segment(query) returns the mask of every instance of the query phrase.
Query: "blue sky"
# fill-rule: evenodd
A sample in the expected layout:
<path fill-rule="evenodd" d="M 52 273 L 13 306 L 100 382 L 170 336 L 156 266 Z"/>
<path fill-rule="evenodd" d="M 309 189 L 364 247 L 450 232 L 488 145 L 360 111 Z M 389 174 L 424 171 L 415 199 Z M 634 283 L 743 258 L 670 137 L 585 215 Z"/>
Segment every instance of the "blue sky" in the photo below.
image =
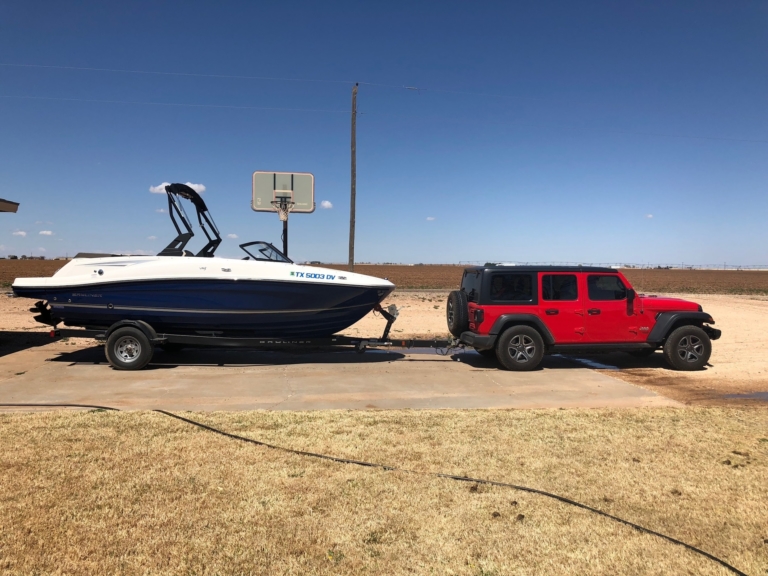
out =
<path fill-rule="evenodd" d="M 164 181 L 203 183 L 207 203 L 225 239 L 218 254 L 236 256 L 239 242 L 262 239 L 279 244 L 278 216 L 250 211 L 250 176 L 255 169 L 315 173 L 317 212 L 290 218 L 290 255 L 297 260 L 346 261 L 348 244 L 350 101 L 352 82 L 361 82 L 358 101 L 357 261 L 404 262 L 508 261 L 768 264 L 768 109 L 768 3 L 697 1 L 686 2 L 256 2 L 1 2 L 0 14 L 0 197 L 22 202 L 18 213 L 0 215 L 0 254 L 44 254 L 50 257 L 84 251 L 157 253 L 173 236 L 163 197 L 148 190 Z M 184 75 L 87 70 L 83 68 L 190 74 Z M 201 248 L 204 235 L 198 233 L 190 247 Z"/>

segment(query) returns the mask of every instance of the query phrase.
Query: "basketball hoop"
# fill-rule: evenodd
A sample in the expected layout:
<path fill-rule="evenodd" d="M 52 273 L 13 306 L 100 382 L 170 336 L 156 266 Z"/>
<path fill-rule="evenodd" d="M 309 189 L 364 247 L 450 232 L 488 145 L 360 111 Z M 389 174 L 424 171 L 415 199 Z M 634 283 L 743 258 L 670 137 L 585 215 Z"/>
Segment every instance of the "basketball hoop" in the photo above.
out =
<path fill-rule="evenodd" d="M 272 205 L 277 213 L 278 211 L 279 219 L 283 222 L 287 222 L 289 214 L 294 207 L 295 203 L 286 197 L 280 197 L 280 198 L 271 202 Z"/>

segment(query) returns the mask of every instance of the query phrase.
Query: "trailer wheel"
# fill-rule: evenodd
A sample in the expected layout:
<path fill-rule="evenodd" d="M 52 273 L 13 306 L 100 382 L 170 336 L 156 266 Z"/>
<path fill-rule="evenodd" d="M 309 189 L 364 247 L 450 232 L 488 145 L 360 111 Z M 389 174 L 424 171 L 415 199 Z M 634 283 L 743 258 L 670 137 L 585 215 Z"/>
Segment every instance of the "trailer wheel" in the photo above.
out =
<path fill-rule="evenodd" d="M 140 370 L 148 364 L 153 354 L 153 347 L 148 337 L 139 329 L 128 326 L 117 329 L 111 333 L 106 342 L 105 351 L 107 359 L 112 367 L 119 370 Z"/>
<path fill-rule="evenodd" d="M 467 331 L 469 326 L 468 313 L 468 305 L 466 293 L 462 291 L 455 290 L 449 293 L 446 305 L 446 315 L 447 325 L 450 333 L 457 338 L 461 336 L 462 332 Z"/>

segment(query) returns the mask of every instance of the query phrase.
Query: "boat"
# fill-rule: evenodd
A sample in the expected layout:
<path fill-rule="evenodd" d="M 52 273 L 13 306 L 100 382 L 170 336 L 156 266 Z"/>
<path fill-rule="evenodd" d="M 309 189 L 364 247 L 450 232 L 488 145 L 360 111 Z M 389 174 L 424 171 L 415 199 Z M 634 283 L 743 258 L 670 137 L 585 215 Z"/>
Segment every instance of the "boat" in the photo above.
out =
<path fill-rule="evenodd" d="M 221 237 L 204 201 L 196 191 L 183 184 L 170 184 L 166 189 L 170 216 L 177 233 L 176 238 L 156 256 L 147 256 L 80 253 L 50 278 L 17 278 L 11 288 L 17 297 L 39 299 L 34 309 L 38 321 L 55 327 L 59 324 L 94 329 L 106 329 L 120 321 L 144 321 L 157 332 L 195 335 L 290 338 L 331 336 L 355 323 L 377 307 L 396 287 L 387 280 L 350 272 L 297 264 L 265 240 L 240 244 L 246 255 L 243 259 L 215 257 Z M 185 248 L 194 234 L 181 199 L 191 200 L 197 212 L 197 220 L 209 241 L 196 255 Z"/>

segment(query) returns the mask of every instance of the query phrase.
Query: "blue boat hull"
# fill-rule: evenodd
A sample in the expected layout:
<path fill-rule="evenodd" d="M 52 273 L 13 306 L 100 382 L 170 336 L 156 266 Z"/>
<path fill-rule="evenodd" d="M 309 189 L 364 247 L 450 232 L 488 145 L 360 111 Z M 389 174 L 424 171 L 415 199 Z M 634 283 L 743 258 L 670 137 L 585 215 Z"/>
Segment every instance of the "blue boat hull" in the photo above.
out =
<path fill-rule="evenodd" d="M 252 281 L 204 280 L 177 280 L 141 281 L 59 288 L 31 288 L 13 287 L 17 296 L 47 300 L 53 315 L 67 325 L 98 328 L 107 327 L 120 320 L 144 320 L 158 332 L 188 334 L 215 332 L 227 335 L 290 337 L 320 337 L 335 334 L 360 320 L 388 295 L 393 287 L 367 287 L 272 281 Z"/>

